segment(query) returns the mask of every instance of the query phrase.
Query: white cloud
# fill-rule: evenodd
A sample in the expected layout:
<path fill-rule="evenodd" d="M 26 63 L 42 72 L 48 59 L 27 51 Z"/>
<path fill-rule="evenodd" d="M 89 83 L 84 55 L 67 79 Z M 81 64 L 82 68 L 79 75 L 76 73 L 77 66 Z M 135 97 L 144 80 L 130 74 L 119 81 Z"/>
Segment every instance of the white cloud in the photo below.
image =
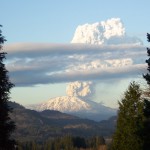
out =
<path fill-rule="evenodd" d="M 97 97 L 95 98 L 99 101 L 104 100 L 106 104 L 106 101 L 110 99 L 108 98 L 109 93 L 105 90 L 110 84 L 115 83 L 115 84 L 111 85 L 109 91 L 110 92 L 113 86 L 118 86 L 116 92 L 121 93 L 119 90 L 125 88 L 126 88 L 124 84 L 130 79 L 134 79 L 142 76 L 142 74 L 146 72 L 146 67 L 145 60 L 147 59 L 146 48 L 142 44 L 141 40 L 136 37 L 132 37 L 128 36 L 125 32 L 125 27 L 119 18 L 115 18 L 104 21 L 98 23 L 82 25 L 77 28 L 71 44 L 66 44 L 38 43 L 20 43 L 8 44 L 4 46 L 4 50 L 8 53 L 6 61 L 6 66 L 9 71 L 10 78 L 17 88 L 17 86 L 32 86 L 40 84 L 63 83 L 68 83 L 66 91 L 67 95 L 72 96 L 82 97 L 83 100 L 89 99 L 93 99 L 92 95 L 96 92 Z M 97 91 L 97 83 L 101 86 L 100 91 Z M 106 91 L 101 94 L 102 88 L 106 88 L 102 91 Z M 116 100 L 115 94 L 110 93 L 112 94 Z M 103 87 L 106 83 L 108 85 Z"/>
<path fill-rule="evenodd" d="M 125 44 L 129 43 L 136 44 L 142 44 L 141 40 L 135 37 L 130 37 L 125 34 L 125 28 L 120 18 L 111 18 L 113 19 L 108 19 L 108 20 L 95 23 L 91 24 L 86 24 L 78 26 L 76 30 L 73 38 L 71 42 L 72 43 L 80 43 L 97 44 L 107 44 L 105 45 L 112 44 Z"/>
<path fill-rule="evenodd" d="M 145 64 L 146 54 L 145 49 L 142 45 L 140 40 L 135 37 L 130 37 L 125 34 L 125 29 L 121 20 L 117 18 L 113 18 L 99 23 L 92 24 L 88 24 L 77 27 L 74 37 L 71 44 L 63 44 L 41 43 L 17 43 L 5 45 L 4 49 L 8 52 L 6 61 L 7 67 L 10 72 L 11 81 L 17 85 L 15 86 L 27 86 L 39 84 L 80 81 L 81 86 L 85 82 L 100 80 L 102 81 L 116 78 L 120 79 L 124 78 L 141 76 L 145 69 Z"/>
<path fill-rule="evenodd" d="M 5 49 L 8 53 L 6 61 L 7 67 L 10 72 L 11 79 L 16 85 L 25 86 L 33 85 L 38 84 L 55 83 L 64 82 L 85 81 L 103 80 L 107 80 L 107 78 L 111 79 L 119 77 L 120 78 L 125 78 L 129 76 L 141 75 L 144 70 L 140 70 L 143 66 L 146 56 L 145 48 L 143 46 L 137 45 L 136 46 L 131 44 L 127 45 L 111 45 L 107 46 L 101 45 L 71 44 L 55 44 L 57 45 L 49 44 L 34 44 L 15 44 L 15 49 L 13 49 L 13 45 L 6 45 Z M 134 66 L 138 71 L 133 72 Z"/>
<path fill-rule="evenodd" d="M 138 54 L 132 50 L 127 52 L 123 52 L 125 47 L 122 47 L 122 51 L 118 53 L 117 49 L 120 47 L 116 47 L 116 51 L 111 52 L 107 50 L 111 48 L 113 44 L 114 45 L 123 45 L 125 46 L 126 44 L 139 46 L 142 45 L 142 41 L 139 39 L 135 37 L 131 37 L 127 36 L 125 32 L 125 28 L 120 18 L 113 18 L 105 21 L 98 22 L 93 24 L 86 24 L 78 26 L 76 30 L 73 38 L 71 42 L 72 43 L 83 43 L 101 45 L 112 45 L 107 47 L 109 48 L 103 53 L 101 52 L 100 54 L 96 53 L 95 52 L 96 56 L 92 55 L 89 56 L 93 56 L 93 60 L 89 61 L 85 61 L 85 63 L 73 66 L 72 67 L 71 69 L 76 71 L 80 70 L 81 72 L 82 70 L 89 71 L 89 70 L 93 72 L 96 70 L 95 74 L 92 77 L 95 79 L 99 79 L 117 78 L 122 78 L 124 73 L 127 78 L 127 74 L 131 76 L 133 76 L 134 73 L 137 74 L 137 70 L 143 71 L 145 69 L 144 65 L 137 65 L 137 59 L 140 59 L 134 56 Z M 85 79 L 90 77 L 90 72 L 86 74 L 88 75 L 84 75 Z M 140 69 L 140 66 L 144 68 L 143 70 Z M 132 68 L 133 70 L 130 69 Z"/>

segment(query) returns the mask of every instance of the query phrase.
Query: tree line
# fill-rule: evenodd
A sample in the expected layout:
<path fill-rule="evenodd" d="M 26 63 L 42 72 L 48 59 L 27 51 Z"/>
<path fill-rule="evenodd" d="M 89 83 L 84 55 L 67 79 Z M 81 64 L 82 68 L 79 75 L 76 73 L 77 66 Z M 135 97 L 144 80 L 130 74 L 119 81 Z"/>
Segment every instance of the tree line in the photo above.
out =
<path fill-rule="evenodd" d="M 46 141 L 43 143 L 39 143 L 35 141 L 31 141 L 27 142 L 18 143 L 18 150 L 82 150 L 106 150 L 106 148 L 105 141 L 103 137 L 99 137 L 99 136 L 88 138 L 79 137 L 69 136 L 68 134 L 68 136 L 53 138 L 55 139 L 50 139 Z"/>

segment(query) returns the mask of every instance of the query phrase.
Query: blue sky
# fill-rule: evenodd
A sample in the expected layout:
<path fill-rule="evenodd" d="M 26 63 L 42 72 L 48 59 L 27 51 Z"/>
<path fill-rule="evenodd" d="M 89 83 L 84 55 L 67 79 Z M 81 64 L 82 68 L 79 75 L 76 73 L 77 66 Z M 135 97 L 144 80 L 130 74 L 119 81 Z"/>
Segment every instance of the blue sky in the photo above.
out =
<path fill-rule="evenodd" d="M 7 0 L 1 0 L 1 14 L 0 12 L 1 24 L 4 26 L 3 31 L 4 34 L 7 38 L 8 42 L 57 42 L 55 43 L 67 42 L 68 44 L 72 38 L 75 30 L 77 26 L 81 24 L 97 22 L 108 19 L 108 18 L 117 17 L 121 18 L 126 28 L 127 33 L 144 37 L 145 33 L 149 31 L 150 23 L 148 19 L 150 1 L 146 0 L 142 1 L 130 0 L 123 1 L 117 0 L 109 1 L 111 0 L 70 0 L 72 1 L 66 0 L 42 0 L 44 1 L 38 0 L 15 0 L 11 1 Z"/>
<path fill-rule="evenodd" d="M 112 18 L 120 18 L 124 25 L 127 34 L 141 39 L 146 46 L 147 44 L 146 37 L 146 33 L 150 31 L 149 11 L 150 1 L 148 0 L 141 1 L 133 0 L 128 0 L 124 1 L 116 0 L 111 1 L 109 0 L 69 0 L 24 0 L 15 0 L 11 1 L 7 0 L 0 0 L 1 8 L 0 19 L 3 26 L 2 31 L 7 40 L 6 44 L 31 43 L 55 43 L 55 45 L 60 44 L 69 44 L 73 37 L 76 29 L 80 25 L 82 25 L 87 23 L 92 24 L 96 22 L 100 22 Z M 65 82 L 60 82 L 45 84 L 40 83 L 35 85 L 19 86 L 17 85 L 12 91 L 11 96 L 13 100 L 24 104 L 37 103 L 42 101 L 47 100 L 51 97 L 60 96 L 65 94 L 66 84 L 67 86 L 67 81 L 63 81 Z M 131 77 L 123 80 L 118 80 L 112 79 L 118 83 L 115 91 L 112 84 L 109 84 L 108 80 L 103 82 L 98 79 L 99 83 L 96 87 L 97 94 L 95 95 L 93 99 L 98 102 L 103 101 L 106 105 L 115 107 L 116 102 L 120 97 L 123 92 L 127 87 L 130 81 L 135 79 Z M 18 78 L 19 78 L 19 73 L 16 73 Z M 28 77 L 28 72 L 24 72 L 25 73 Z M 143 57 L 139 58 L 143 61 Z M 17 58 L 18 53 L 15 53 Z M 134 58 L 135 62 L 138 60 Z M 9 56 L 8 59 L 9 62 Z M 11 67 L 10 70 L 11 73 Z"/>

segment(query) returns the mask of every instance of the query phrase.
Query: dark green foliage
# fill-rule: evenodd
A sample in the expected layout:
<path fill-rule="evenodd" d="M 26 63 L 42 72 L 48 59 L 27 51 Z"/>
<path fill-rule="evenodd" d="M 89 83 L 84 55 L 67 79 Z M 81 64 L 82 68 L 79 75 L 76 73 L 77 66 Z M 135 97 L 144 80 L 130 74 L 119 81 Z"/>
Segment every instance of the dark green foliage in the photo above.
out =
<path fill-rule="evenodd" d="M 87 140 L 89 141 L 86 143 L 88 143 L 88 147 L 92 148 L 97 150 L 100 145 L 105 145 L 105 141 L 103 137 L 95 136 L 97 137 L 93 137 Z"/>
<path fill-rule="evenodd" d="M 69 136 L 70 135 L 62 137 L 47 140 L 46 142 L 42 143 L 34 142 L 34 141 L 19 143 L 18 147 L 19 149 L 20 150 L 35 150 L 33 149 L 40 150 L 82 150 L 80 149 L 89 150 L 98 150 L 100 146 L 105 146 L 105 149 L 102 150 L 105 150 L 106 148 L 105 141 L 103 137 L 95 137 L 89 138 L 77 137 Z"/>
<path fill-rule="evenodd" d="M 82 146 L 82 148 L 86 148 L 86 142 L 84 138 L 80 137 L 74 137 L 73 140 L 73 146 L 77 148 L 81 148 Z"/>
<path fill-rule="evenodd" d="M 5 54 L 7 53 L 1 52 L 0 53 L 0 148 L 5 150 L 12 150 L 14 149 L 15 141 L 11 139 L 11 134 L 14 130 L 15 129 L 15 125 L 13 121 L 10 119 L 9 114 L 12 110 L 8 105 L 9 96 L 10 92 L 10 90 L 13 86 L 13 85 L 9 80 L 8 71 L 7 71 L 3 62 L 4 58 L 5 60 Z M 5 39 L 2 35 L 1 29 L 0 31 L 0 51 L 2 51 L 2 46 L 6 40 Z"/>
<path fill-rule="evenodd" d="M 146 97 L 148 98 L 144 100 L 144 117 L 145 115 L 144 123 L 143 138 L 143 143 L 144 141 L 143 148 L 145 150 L 149 150 L 150 146 L 150 102 L 149 98 L 150 94 L 149 95 L 150 91 L 150 58 L 147 60 L 146 59 L 147 66 L 148 64 L 148 69 L 147 67 L 148 72 L 145 76 L 144 74 L 143 76 L 147 82 L 147 83 L 149 86 L 147 93 L 148 93 Z M 148 32 L 147 34 L 147 39 L 149 43 L 150 41 L 150 35 Z M 150 57 L 150 48 L 147 48 L 147 55 Z"/>
<path fill-rule="evenodd" d="M 143 142 L 143 150 L 149 150 L 150 146 L 150 101 L 146 100 L 144 100 L 144 114 L 145 118 L 143 123 L 144 127 L 144 128 L 142 132 Z"/>
<path fill-rule="evenodd" d="M 147 67 L 148 73 L 144 75 L 143 76 L 147 82 L 148 85 L 150 85 L 150 72 L 149 74 L 150 70 L 150 58 L 146 60 L 147 65 L 148 63 L 148 69 Z M 147 39 L 149 43 L 150 41 L 150 34 L 148 32 L 147 34 Z M 150 48 L 147 48 L 147 55 L 150 56 Z"/>
<path fill-rule="evenodd" d="M 132 83 L 131 83 L 127 91 L 126 91 L 122 100 L 119 104 L 119 109 L 116 132 L 113 137 L 112 148 L 114 150 L 149 150 L 150 146 L 150 106 L 149 95 L 150 97 L 149 87 L 145 94 L 147 99 L 141 101 L 141 97 L 142 93 L 138 85 L 134 82 Z M 147 67 L 148 73 L 144 75 L 143 76 L 150 88 L 150 58 L 145 62 L 148 64 L 148 69 Z M 149 57 L 150 57 L 150 48 L 147 48 L 147 53 Z M 150 34 L 147 33 L 147 37 L 149 43 L 150 41 Z"/>
<path fill-rule="evenodd" d="M 117 126 L 116 131 L 113 137 L 112 148 L 114 150 L 141 150 L 143 145 L 143 141 L 141 137 L 141 132 L 143 129 L 143 122 L 144 118 L 143 109 L 143 102 L 141 99 L 142 92 L 140 89 L 139 85 L 134 82 L 130 84 L 127 90 L 124 94 L 124 96 L 119 104 L 119 110 L 118 115 Z"/>

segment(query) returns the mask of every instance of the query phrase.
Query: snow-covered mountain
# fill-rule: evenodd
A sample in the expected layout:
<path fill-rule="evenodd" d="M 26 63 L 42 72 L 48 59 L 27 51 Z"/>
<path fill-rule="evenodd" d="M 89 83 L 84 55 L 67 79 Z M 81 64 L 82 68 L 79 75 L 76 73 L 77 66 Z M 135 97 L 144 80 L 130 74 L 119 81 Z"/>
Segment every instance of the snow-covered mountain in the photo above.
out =
<path fill-rule="evenodd" d="M 48 109 L 53 110 L 57 110 L 63 112 L 74 112 L 83 111 L 87 111 L 91 109 L 91 106 L 87 103 L 84 101 L 83 101 L 77 97 L 66 96 L 63 96 L 59 97 L 53 98 L 49 100 L 38 105 L 35 105 L 34 109 L 39 110 L 37 111 L 42 111 Z"/>
<path fill-rule="evenodd" d="M 40 104 L 28 106 L 28 108 L 33 109 L 38 111 L 49 110 L 56 110 L 70 114 L 71 114 L 84 118 L 86 118 L 94 120 L 99 121 L 103 119 L 107 119 L 112 116 L 115 115 L 116 115 L 116 110 L 105 106 L 99 103 L 97 103 L 93 101 L 88 100 L 84 100 L 78 97 L 72 96 L 63 96 L 59 97 L 53 98 L 47 101 Z"/>

